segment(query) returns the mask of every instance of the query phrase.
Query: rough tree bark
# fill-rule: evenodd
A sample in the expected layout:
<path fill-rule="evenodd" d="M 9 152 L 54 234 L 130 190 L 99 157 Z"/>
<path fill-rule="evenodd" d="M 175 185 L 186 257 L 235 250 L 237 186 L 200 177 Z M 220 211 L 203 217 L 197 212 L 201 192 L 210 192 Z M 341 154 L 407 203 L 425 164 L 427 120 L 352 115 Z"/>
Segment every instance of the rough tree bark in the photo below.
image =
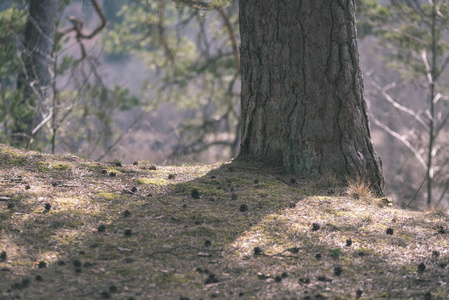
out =
<path fill-rule="evenodd" d="M 287 170 L 318 178 L 327 172 L 334 173 L 340 178 L 363 179 L 371 183 L 374 190 L 381 195 L 383 182 L 381 162 L 372 145 L 359 58 L 355 19 L 355 0 L 315 0 L 311 1 L 289 0 L 246 0 L 240 2 L 241 63 L 242 83 L 241 100 L 242 136 L 239 157 L 249 157 L 282 166 Z"/>
<path fill-rule="evenodd" d="M 59 15 L 59 0 L 30 0 L 28 21 L 26 25 L 24 41 L 24 48 L 22 56 L 24 64 L 24 73 L 19 75 L 18 83 L 19 87 L 23 87 L 23 104 L 32 106 L 35 111 L 34 116 L 26 120 L 18 120 L 24 123 L 28 136 L 27 143 L 31 137 L 34 126 L 39 124 L 42 119 L 40 108 L 40 103 L 46 96 L 53 76 L 52 72 L 54 63 L 54 58 L 53 54 L 56 28 L 57 22 Z M 23 128 L 23 125 L 19 127 Z"/>

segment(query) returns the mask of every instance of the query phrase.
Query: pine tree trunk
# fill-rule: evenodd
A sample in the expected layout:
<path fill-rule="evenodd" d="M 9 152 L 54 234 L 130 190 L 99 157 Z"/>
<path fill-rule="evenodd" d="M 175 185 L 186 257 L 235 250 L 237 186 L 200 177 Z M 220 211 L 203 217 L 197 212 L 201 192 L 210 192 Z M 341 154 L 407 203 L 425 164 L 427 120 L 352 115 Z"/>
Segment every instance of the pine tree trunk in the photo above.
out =
<path fill-rule="evenodd" d="M 356 32 L 354 0 L 319 0 L 309 1 L 287 0 L 283 1 L 269 0 L 247 0 L 239 2 L 240 10 L 242 87 L 241 95 L 242 135 L 239 157 L 249 157 L 259 159 L 311 177 L 318 177 L 328 172 L 334 173 L 341 178 L 363 179 L 371 183 L 375 191 L 381 194 L 383 179 L 381 162 L 372 145 L 359 58 Z"/>

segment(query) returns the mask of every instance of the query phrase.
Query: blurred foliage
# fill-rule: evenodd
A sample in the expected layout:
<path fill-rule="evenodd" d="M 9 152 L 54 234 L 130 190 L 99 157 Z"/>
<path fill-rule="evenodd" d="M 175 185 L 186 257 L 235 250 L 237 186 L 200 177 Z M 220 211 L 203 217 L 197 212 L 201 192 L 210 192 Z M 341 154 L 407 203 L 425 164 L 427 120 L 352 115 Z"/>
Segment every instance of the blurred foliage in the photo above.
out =
<path fill-rule="evenodd" d="M 445 199 L 449 188 L 449 170 L 447 162 L 449 158 L 449 144 L 447 138 L 449 119 L 449 88 L 446 70 L 449 63 L 449 0 L 429 1 L 413 1 L 391 0 L 389 6 L 381 5 L 379 1 L 369 0 L 358 0 L 359 14 L 359 28 L 362 36 L 367 33 L 376 36 L 382 48 L 381 54 L 388 68 L 397 72 L 401 77 L 403 83 L 399 84 L 389 82 L 384 88 L 377 83 L 373 84 L 378 93 L 398 110 L 400 117 L 392 118 L 392 112 L 389 119 L 380 117 L 381 121 L 376 120 L 376 115 L 373 119 L 390 134 L 403 142 L 414 154 L 421 166 L 425 165 L 427 188 L 427 206 L 434 202 L 438 204 Z M 403 89 L 408 85 L 424 97 L 413 103 L 408 99 L 401 99 L 390 95 L 399 93 L 399 89 Z M 411 126 L 403 126 L 406 119 L 415 121 Z M 375 73 L 373 77 L 380 78 L 385 76 Z M 404 174 L 414 167 L 403 169 Z M 401 131 L 406 133 L 395 132 L 392 128 Z M 390 129 L 386 124 L 392 124 Z"/>
<path fill-rule="evenodd" d="M 238 43 L 238 6 L 236 1 L 232 4 L 221 1 L 200 2 L 196 1 L 136 1 L 122 7 L 119 15 L 123 21 L 109 31 L 104 41 L 107 50 L 112 53 L 128 53 L 141 58 L 152 73 L 145 81 L 143 88 L 150 101 L 145 104 L 153 110 L 162 103 L 171 103 L 183 116 L 181 124 L 173 124 L 178 140 L 172 155 L 185 155 L 203 152 L 213 146 L 219 146 L 228 154 L 221 157 L 229 156 L 235 150 L 238 138 L 239 90 L 238 49 L 233 48 L 233 41 Z"/>
<path fill-rule="evenodd" d="M 422 56 L 424 52 L 429 55 L 428 59 L 435 55 L 437 60 L 443 59 L 443 56 L 448 54 L 449 44 L 447 37 L 449 26 L 449 1 L 441 1 L 437 4 L 439 12 L 435 17 L 435 31 L 432 31 L 432 16 L 433 4 L 425 4 L 415 7 L 405 4 L 397 4 L 392 6 L 395 18 L 395 22 L 379 31 L 379 35 L 383 44 L 390 49 L 390 53 L 395 53 L 395 58 L 390 65 L 399 70 L 402 76 L 407 79 L 411 79 L 415 77 L 426 77 L 427 71 Z M 444 63 L 438 62 L 438 73 L 443 71 Z"/>
<path fill-rule="evenodd" d="M 367 36 L 371 35 L 375 33 L 377 29 L 386 24 L 391 17 L 393 13 L 390 8 L 383 5 L 377 0 L 356 0 L 356 10 L 357 24 L 358 38 L 363 38 Z"/>
<path fill-rule="evenodd" d="M 131 110 L 141 106 L 141 100 L 130 93 L 128 88 L 117 85 L 111 87 L 106 85 L 103 80 L 97 56 L 91 55 L 84 58 L 76 57 L 70 54 L 65 54 L 64 50 L 74 44 L 71 38 L 63 38 L 59 44 L 60 49 L 58 58 L 55 66 L 57 77 L 70 83 L 61 88 L 57 85 L 54 98 L 57 104 L 53 104 L 56 117 L 52 125 L 53 129 L 59 132 L 60 141 L 70 152 L 77 153 L 90 157 L 95 153 L 99 153 L 106 150 L 113 142 L 114 137 L 120 136 L 120 132 L 115 117 L 118 112 Z"/>
<path fill-rule="evenodd" d="M 0 142 L 14 144 L 14 135 L 26 136 L 27 127 L 22 120 L 30 120 L 38 113 L 52 115 L 43 127 L 44 132 L 43 138 L 34 142 L 34 148 L 47 149 L 59 147 L 63 150 L 83 154 L 87 156 L 104 151 L 113 143 L 113 138 L 121 134 L 113 117 L 117 112 L 131 110 L 141 105 L 140 100 L 131 94 L 128 89 L 117 85 L 112 87 L 106 86 L 103 81 L 99 61 L 94 54 L 90 54 L 86 57 L 77 57 L 73 51 L 66 50 L 78 44 L 73 35 L 63 33 L 68 26 L 62 22 L 58 25 L 58 31 L 55 36 L 54 76 L 51 95 L 45 99 L 39 99 L 40 112 L 35 107 L 23 103 L 22 91 L 17 88 L 17 77 L 23 70 L 21 55 L 23 48 L 24 31 L 28 16 L 27 7 L 18 8 L 14 5 L 0 12 L 0 30 L 2 34 L 0 38 L 0 81 L 1 85 L 0 104 Z M 67 4 L 71 1 L 61 1 L 61 13 Z"/>
<path fill-rule="evenodd" d="M 448 36 L 449 26 L 449 1 L 446 0 L 436 1 L 431 4 L 424 3 L 419 5 L 410 3 L 418 3 L 415 2 L 392 0 L 390 5 L 383 5 L 377 0 L 357 0 L 358 30 L 359 37 L 362 38 L 368 35 L 374 35 L 378 37 L 381 44 L 388 52 L 388 56 L 389 66 L 400 72 L 404 79 L 410 79 L 418 77 L 425 76 L 427 72 L 422 61 L 422 54 L 424 50 L 428 54 L 432 53 L 433 42 L 435 37 L 435 54 L 439 59 L 448 54 L 449 44 Z M 433 5 L 437 6 L 437 14 L 435 20 L 435 32 L 432 32 L 431 26 Z M 441 69 L 447 66 L 443 63 L 439 64 L 439 73 L 445 70 Z"/>
<path fill-rule="evenodd" d="M 31 117 L 32 113 L 27 107 L 20 105 L 22 98 L 22 91 L 16 89 L 16 80 L 17 74 L 21 72 L 22 68 L 19 50 L 21 37 L 22 39 L 25 28 L 26 18 L 26 12 L 13 5 L 13 6 L 0 12 L 0 30 L 2 33 L 0 39 L 0 83 L 1 87 L 0 96 L 0 121 L 2 125 L 1 131 L 9 131 L 18 126 L 20 130 L 20 124 L 16 119 L 26 119 Z M 0 141 L 5 141 L 6 137 L 2 135 Z"/>

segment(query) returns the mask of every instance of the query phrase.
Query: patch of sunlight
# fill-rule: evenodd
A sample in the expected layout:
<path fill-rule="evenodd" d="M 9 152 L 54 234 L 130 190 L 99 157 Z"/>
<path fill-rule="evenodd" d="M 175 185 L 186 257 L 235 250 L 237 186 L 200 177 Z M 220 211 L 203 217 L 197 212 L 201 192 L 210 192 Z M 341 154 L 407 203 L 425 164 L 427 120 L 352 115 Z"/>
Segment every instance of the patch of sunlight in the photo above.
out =
<path fill-rule="evenodd" d="M 17 152 L 9 149 L 1 149 L 1 153 L 8 154 L 11 156 L 15 158 L 26 157 L 27 155 L 20 153 Z"/>
<path fill-rule="evenodd" d="M 54 198 L 53 203 L 54 208 L 55 206 L 58 207 L 58 210 L 62 210 L 63 211 L 71 209 L 75 206 L 80 205 L 81 203 L 80 199 L 71 197 L 69 198 Z"/>
<path fill-rule="evenodd" d="M 134 181 L 138 184 L 143 184 L 159 186 L 165 186 L 169 184 L 169 181 L 166 180 L 161 178 L 139 178 Z"/>
<path fill-rule="evenodd" d="M 22 236 L 8 235 L 1 238 L 0 243 L 0 250 L 7 252 L 7 257 L 6 261 L 0 261 L 0 268 L 6 267 L 7 268 L 14 267 L 15 273 L 21 275 L 29 273 L 30 268 L 34 268 L 34 261 L 30 261 L 30 256 L 29 249 L 24 246 L 19 246 L 22 242 Z"/>
<path fill-rule="evenodd" d="M 263 220 L 240 235 L 231 246 L 237 255 L 242 256 L 248 256 L 254 254 L 255 248 L 260 247 L 264 253 L 271 255 L 283 252 L 286 248 L 296 246 L 289 242 L 289 237 L 292 232 L 292 226 L 294 224 L 288 216 L 277 214 L 272 214 L 266 216 Z"/>
<path fill-rule="evenodd" d="M 2 236 L 2 239 L 0 239 L 0 249 L 5 251 L 8 253 L 8 257 L 7 261 L 9 260 L 13 260 L 14 258 L 19 256 L 19 253 L 24 253 L 23 249 L 20 248 L 15 241 L 15 239 L 10 235 L 9 235 Z"/>
<path fill-rule="evenodd" d="M 105 192 L 100 192 L 96 194 L 96 198 L 97 197 L 101 198 L 107 201 L 111 201 L 120 199 L 121 195 L 115 193 Z"/>
<path fill-rule="evenodd" d="M 215 169 L 219 168 L 222 164 L 221 162 L 216 162 L 216 163 L 208 165 L 197 164 L 192 164 L 184 163 L 178 166 L 176 166 L 164 167 L 164 169 L 181 173 L 181 172 L 188 176 L 203 176 L 205 175 L 212 170 Z"/>
<path fill-rule="evenodd" d="M 36 258 L 35 264 L 37 264 L 41 261 L 43 261 L 48 264 L 47 265 L 57 262 L 58 258 L 58 252 L 54 251 L 44 251 L 46 252 L 39 253 Z"/>
<path fill-rule="evenodd" d="M 73 244 L 76 240 L 84 236 L 84 234 L 79 228 L 75 228 L 73 229 L 61 229 L 57 231 L 56 232 L 50 239 L 49 242 L 51 244 L 55 244 L 59 246 L 65 246 Z"/>

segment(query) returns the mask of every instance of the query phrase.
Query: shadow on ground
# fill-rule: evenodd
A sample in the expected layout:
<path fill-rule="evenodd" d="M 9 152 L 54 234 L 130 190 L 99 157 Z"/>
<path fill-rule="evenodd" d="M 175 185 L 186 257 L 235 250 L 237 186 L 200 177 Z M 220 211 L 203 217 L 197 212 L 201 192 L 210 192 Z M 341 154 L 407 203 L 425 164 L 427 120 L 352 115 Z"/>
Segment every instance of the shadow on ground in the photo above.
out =
<path fill-rule="evenodd" d="M 0 299 L 7 299 L 266 299 L 402 299 L 448 299 L 449 262 L 447 230 L 448 216 L 440 212 L 422 213 L 377 206 L 373 202 L 349 199 L 331 179 L 317 183 L 256 164 L 245 162 L 227 164 L 155 167 L 146 161 L 130 166 L 92 162 L 70 155 L 56 156 L 24 151 L 0 145 L 1 188 L 0 215 L 1 228 L 0 247 Z"/>

